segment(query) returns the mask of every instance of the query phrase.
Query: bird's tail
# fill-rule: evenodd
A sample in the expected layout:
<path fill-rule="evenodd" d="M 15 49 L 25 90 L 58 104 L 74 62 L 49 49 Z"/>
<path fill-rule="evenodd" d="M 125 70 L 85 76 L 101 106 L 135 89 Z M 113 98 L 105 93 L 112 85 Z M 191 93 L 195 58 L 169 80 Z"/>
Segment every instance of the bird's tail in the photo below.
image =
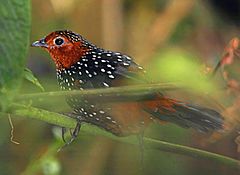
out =
<path fill-rule="evenodd" d="M 189 128 L 193 128 L 203 132 L 206 132 L 223 129 L 223 119 L 222 115 L 214 110 L 208 108 L 196 106 L 197 105 L 191 105 L 165 97 L 161 96 L 158 96 L 155 100 L 150 102 L 146 102 L 144 105 L 144 110 L 149 113 L 155 118 L 162 120 L 160 121 L 165 121 L 174 123 L 182 127 Z"/>

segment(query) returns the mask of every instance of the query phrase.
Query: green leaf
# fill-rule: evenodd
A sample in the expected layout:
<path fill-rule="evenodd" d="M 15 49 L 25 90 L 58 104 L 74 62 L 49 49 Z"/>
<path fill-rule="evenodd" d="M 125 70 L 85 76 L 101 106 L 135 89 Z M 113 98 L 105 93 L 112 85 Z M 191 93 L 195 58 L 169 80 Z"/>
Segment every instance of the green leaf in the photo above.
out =
<path fill-rule="evenodd" d="M 0 0 L 0 45 L 0 108 L 5 111 L 7 107 L 15 95 L 18 91 L 21 82 L 27 54 L 29 44 L 30 24 L 31 21 L 30 16 L 30 0 Z"/>
<path fill-rule="evenodd" d="M 27 68 L 25 68 L 24 71 L 24 78 L 38 87 L 43 91 L 44 91 L 44 88 L 43 87 L 38 80 L 33 74 L 31 70 Z"/>

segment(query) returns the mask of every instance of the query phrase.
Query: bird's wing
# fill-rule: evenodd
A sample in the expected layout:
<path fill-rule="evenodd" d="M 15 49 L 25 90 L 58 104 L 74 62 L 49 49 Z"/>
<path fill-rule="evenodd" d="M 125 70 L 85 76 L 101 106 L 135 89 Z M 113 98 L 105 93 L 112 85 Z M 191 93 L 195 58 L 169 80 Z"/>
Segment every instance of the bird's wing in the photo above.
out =
<path fill-rule="evenodd" d="M 109 52 L 111 53 L 106 52 L 102 55 L 102 59 L 106 59 L 114 68 L 113 75 L 117 76 L 116 77 L 116 78 L 113 82 L 113 86 L 116 82 L 116 86 L 120 86 L 122 84 L 117 82 L 122 81 L 120 82 L 125 81 L 124 84 L 137 84 L 146 83 L 147 81 L 146 75 L 145 74 L 145 70 L 140 66 L 136 63 L 134 61 L 132 58 L 126 55 L 122 54 L 118 52 Z"/>

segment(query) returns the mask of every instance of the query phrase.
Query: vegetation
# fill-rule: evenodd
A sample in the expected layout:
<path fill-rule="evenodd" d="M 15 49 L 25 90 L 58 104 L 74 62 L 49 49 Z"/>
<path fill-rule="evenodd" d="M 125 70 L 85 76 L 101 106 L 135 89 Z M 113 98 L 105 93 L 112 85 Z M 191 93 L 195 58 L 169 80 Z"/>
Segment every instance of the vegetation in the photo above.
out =
<path fill-rule="evenodd" d="M 209 13 L 201 4 L 194 4 L 191 0 L 181 4 L 168 1 L 159 4 L 153 0 L 148 3 L 144 2 L 118 1 L 112 4 L 107 1 L 81 1 L 82 5 L 73 1 L 58 6 L 55 1 L 46 1 L 46 5 L 33 0 L 33 12 L 31 12 L 31 4 L 29 0 L 12 0 L 6 1 L 2 0 L 0 4 L 0 37 L 1 41 L 0 48 L 0 124 L 1 128 L 0 155 L 4 155 L 0 159 L 0 172 L 8 174 L 78 174 L 73 169 L 80 165 L 79 174 L 120 174 L 126 173 L 149 174 L 157 173 L 168 174 L 192 174 L 192 172 L 200 170 L 201 164 L 206 165 L 205 171 L 211 170 L 217 172 L 220 167 L 224 166 L 222 174 L 239 173 L 240 161 L 236 159 L 237 149 L 231 151 L 225 150 L 203 151 L 212 145 L 226 145 L 224 138 L 230 138 L 232 147 L 237 147 L 233 139 L 239 136 L 233 133 L 239 125 L 239 117 L 236 109 L 239 103 L 239 99 L 233 96 L 239 96 L 239 81 L 236 77 L 238 68 L 233 62 L 238 54 L 238 39 L 232 40 L 226 48 L 219 62 L 220 72 L 217 68 L 214 77 L 212 73 L 217 59 L 211 61 L 212 66 L 202 66 L 206 59 L 195 59 L 197 54 L 192 51 L 187 51 L 172 44 L 174 42 L 180 45 L 184 40 L 180 37 L 193 37 L 187 35 L 189 28 L 194 29 L 196 33 L 200 32 L 202 20 L 207 17 L 202 15 L 198 26 L 194 28 L 199 11 L 204 10 Z M 43 34 L 51 28 L 56 28 L 60 26 L 78 28 L 80 24 L 74 24 L 80 21 L 71 21 L 72 11 L 77 12 L 77 5 L 83 11 L 79 12 L 84 15 L 91 4 L 102 4 L 106 3 L 120 13 L 124 11 L 129 17 L 127 23 L 129 27 L 125 32 L 115 28 L 109 28 L 109 24 L 103 23 L 102 33 L 105 47 L 127 51 L 123 46 L 125 42 L 136 42 L 128 51 L 137 57 L 141 63 L 148 62 L 149 74 L 154 83 L 138 86 L 80 91 L 57 91 L 51 72 L 46 74 L 41 70 L 39 74 L 42 84 L 39 81 L 27 67 L 27 60 L 30 42 L 30 29 L 34 30 L 33 39 L 39 33 Z M 203 97 L 198 102 L 206 106 L 210 105 L 222 110 L 226 116 L 227 127 L 225 133 L 219 134 L 213 134 L 210 138 L 205 135 L 200 136 L 195 133 L 200 140 L 195 139 L 191 135 L 192 130 L 185 130 L 171 125 L 160 128 L 153 126 L 147 130 L 144 139 L 143 164 L 141 164 L 141 154 L 138 137 L 133 136 L 121 138 L 88 124 L 84 124 L 78 140 L 58 153 L 57 151 L 63 144 L 60 137 L 60 130 L 52 126 L 74 128 L 76 124 L 75 120 L 64 115 L 63 113 L 70 110 L 64 102 L 64 96 L 68 94 L 77 94 L 83 97 L 99 98 L 100 94 L 103 102 L 111 100 L 115 103 L 130 101 L 142 100 L 157 91 L 175 94 L 180 98 L 197 101 L 199 96 Z M 46 25 L 43 20 L 37 20 L 37 18 L 45 18 L 49 12 L 42 14 L 41 9 L 50 6 L 54 9 L 55 13 L 63 21 L 53 20 L 47 20 L 50 24 Z M 107 12 L 102 11 L 103 20 L 112 20 Z M 48 57 L 32 51 L 30 57 Z M 150 32 L 145 32 L 150 19 L 154 21 L 151 25 Z M 42 60 L 34 60 L 33 69 L 39 66 Z M 69 17 L 66 23 L 60 13 L 64 7 L 64 16 Z M 113 38 L 120 40 L 110 41 L 106 33 L 111 33 Z M 110 11 L 110 13 L 115 13 L 117 19 L 121 20 L 123 15 Z M 182 8 L 178 15 L 173 15 L 177 7 Z M 12 128 L 8 127 L 8 116 L 11 120 Z M 153 7 L 164 7 L 164 10 L 160 9 L 153 9 Z M 138 31 L 130 36 L 127 32 Z M 204 50 L 203 46 L 199 46 L 199 51 Z M 82 31 L 89 34 L 83 26 Z M 216 168 L 209 167 L 205 161 Z M 87 23 L 86 19 L 82 19 L 82 23 Z M 128 38 L 129 40 L 124 41 L 120 38 Z M 12 159 L 8 164 L 5 159 Z M 95 19 L 97 14 L 89 17 Z M 33 19 L 33 23 L 31 28 L 31 15 Z M 133 167 L 129 167 L 128 163 L 132 163 Z M 171 16 L 171 22 L 166 23 Z M 210 50 L 215 55 L 217 51 Z M 17 139 L 20 145 L 15 145 Z M 194 15 L 193 8 L 197 9 Z M 117 35 L 111 32 L 118 31 Z M 130 168 L 124 170 L 120 167 Z M 144 39 L 143 43 L 137 42 Z M 165 42 L 173 47 L 168 47 Z M 199 145 L 193 144 L 194 140 Z M 105 11 L 109 7 L 103 7 Z M 96 21 L 93 25 L 99 25 Z M 38 26 L 44 26 L 38 30 Z M 230 70 L 228 66 L 234 66 Z M 51 127 L 45 123 L 51 123 Z M 166 26 L 162 27 L 164 21 Z M 29 120 L 33 118 L 37 121 Z M 141 166 L 145 166 L 141 171 Z"/>

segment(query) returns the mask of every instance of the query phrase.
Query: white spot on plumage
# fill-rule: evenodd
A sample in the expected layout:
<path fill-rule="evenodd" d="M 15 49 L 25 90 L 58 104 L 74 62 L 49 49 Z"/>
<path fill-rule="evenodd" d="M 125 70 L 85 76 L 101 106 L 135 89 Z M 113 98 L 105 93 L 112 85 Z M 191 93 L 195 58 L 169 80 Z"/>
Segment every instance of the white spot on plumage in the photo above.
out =
<path fill-rule="evenodd" d="M 101 110 L 100 109 L 99 113 L 104 114 L 105 112 Z"/>
<path fill-rule="evenodd" d="M 126 56 L 127 61 L 128 60 L 132 60 L 130 57 Z"/>
<path fill-rule="evenodd" d="M 109 87 L 109 85 L 105 82 L 103 82 L 103 84 L 104 86 Z"/>
<path fill-rule="evenodd" d="M 105 72 L 106 70 L 102 68 L 101 71 L 101 72 Z"/>
<path fill-rule="evenodd" d="M 107 76 L 112 79 L 116 78 L 112 75 Z"/>

